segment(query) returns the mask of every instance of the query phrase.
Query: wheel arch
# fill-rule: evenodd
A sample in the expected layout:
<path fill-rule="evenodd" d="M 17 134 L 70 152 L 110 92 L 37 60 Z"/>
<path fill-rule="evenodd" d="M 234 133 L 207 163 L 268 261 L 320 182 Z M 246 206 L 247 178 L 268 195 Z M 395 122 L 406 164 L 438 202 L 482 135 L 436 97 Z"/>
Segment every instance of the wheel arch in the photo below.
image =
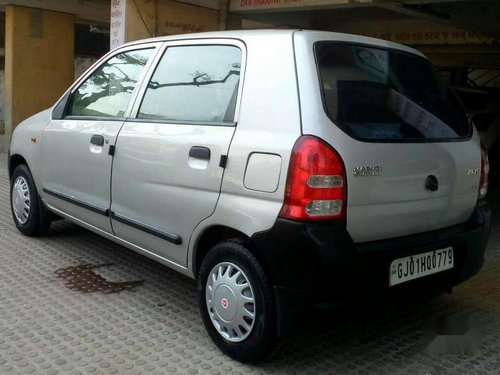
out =
<path fill-rule="evenodd" d="M 18 154 L 15 154 L 10 156 L 8 163 L 8 167 L 9 179 L 11 179 L 14 171 L 18 166 L 23 164 L 27 166 L 27 168 L 31 170 L 26 160 L 22 155 Z"/>
<path fill-rule="evenodd" d="M 261 265 L 265 272 L 271 284 L 273 285 L 273 278 L 266 261 L 260 250 L 252 240 L 244 233 L 236 229 L 222 225 L 214 225 L 204 230 L 198 238 L 194 248 L 193 257 L 193 273 L 195 278 L 197 279 L 203 260 L 213 246 L 224 241 L 231 240 L 241 241 L 245 247 L 254 255 Z"/>

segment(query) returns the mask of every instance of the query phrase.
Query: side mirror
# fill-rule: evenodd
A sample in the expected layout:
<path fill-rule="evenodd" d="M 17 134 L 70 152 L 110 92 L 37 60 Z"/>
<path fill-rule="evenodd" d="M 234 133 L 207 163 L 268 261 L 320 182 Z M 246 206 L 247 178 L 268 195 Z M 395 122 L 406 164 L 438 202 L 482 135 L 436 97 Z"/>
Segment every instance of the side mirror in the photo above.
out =
<path fill-rule="evenodd" d="M 70 97 L 71 93 L 68 90 L 65 94 L 57 104 L 54 108 L 52 112 L 52 119 L 63 119 L 69 102 Z"/>

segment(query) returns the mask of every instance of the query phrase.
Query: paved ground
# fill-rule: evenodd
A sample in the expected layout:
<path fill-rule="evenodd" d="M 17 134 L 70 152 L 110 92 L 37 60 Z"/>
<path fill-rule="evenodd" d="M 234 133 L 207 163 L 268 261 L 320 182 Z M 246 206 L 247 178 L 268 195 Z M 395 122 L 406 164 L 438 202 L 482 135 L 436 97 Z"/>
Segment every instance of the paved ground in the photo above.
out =
<path fill-rule="evenodd" d="M 0 155 L 0 374 L 30 373 L 35 374 L 79 373 L 120 374 L 236 374 L 240 373 L 263 374 L 334 374 L 500 374 L 500 221 L 496 220 L 484 267 L 478 276 L 454 290 L 453 295 L 446 295 L 417 307 L 399 308 L 376 313 L 370 311 L 333 313 L 319 320 L 307 333 L 288 341 L 267 361 L 254 365 L 243 365 L 231 360 L 220 353 L 206 335 L 198 312 L 194 282 L 148 259 L 67 222 L 60 222 L 52 228 L 49 237 L 37 239 L 23 237 L 16 230 L 11 220 L 8 199 L 8 180 L 5 168 L 5 155 Z M 452 341 L 441 336 L 430 342 L 431 322 L 444 322 L 444 329 L 457 334 Z M 104 265 L 98 268 L 90 268 L 87 264 Z"/>

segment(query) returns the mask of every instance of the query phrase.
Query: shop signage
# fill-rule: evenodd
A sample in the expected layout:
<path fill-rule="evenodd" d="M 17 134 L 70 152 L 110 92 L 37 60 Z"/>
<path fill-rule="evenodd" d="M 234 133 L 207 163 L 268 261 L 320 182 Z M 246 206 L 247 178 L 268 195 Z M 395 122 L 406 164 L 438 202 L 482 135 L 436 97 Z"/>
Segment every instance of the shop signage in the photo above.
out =
<path fill-rule="evenodd" d="M 275 9 L 280 11 L 296 8 L 321 7 L 329 7 L 341 5 L 353 4 L 353 0 L 231 0 L 230 5 L 230 11 L 238 12 L 256 10 L 271 10 Z M 358 0 L 354 3 L 372 3 L 374 0 Z"/>
<path fill-rule="evenodd" d="M 383 39 L 403 44 L 416 45 L 449 44 L 459 45 L 457 44 L 481 44 L 494 42 L 493 38 L 486 37 L 475 32 L 451 28 L 434 28 L 414 30 L 408 29 L 391 29 L 381 30 L 359 29 L 355 31 L 353 26 L 353 30 L 348 30 L 357 34 Z"/>
<path fill-rule="evenodd" d="M 111 8 L 110 31 L 110 49 L 113 49 L 125 43 L 126 12 L 126 0 L 111 0 Z"/>

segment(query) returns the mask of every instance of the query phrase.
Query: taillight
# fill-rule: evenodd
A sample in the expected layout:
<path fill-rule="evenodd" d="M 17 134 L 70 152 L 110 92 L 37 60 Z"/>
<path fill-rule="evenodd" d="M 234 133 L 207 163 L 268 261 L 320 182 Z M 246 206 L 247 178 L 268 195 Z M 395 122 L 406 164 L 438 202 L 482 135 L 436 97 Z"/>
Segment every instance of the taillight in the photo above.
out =
<path fill-rule="evenodd" d="M 346 207 L 346 178 L 344 164 L 340 156 L 329 144 L 318 138 L 311 136 L 302 136 L 296 142 L 292 151 L 287 180 L 284 203 L 280 216 L 289 219 L 303 221 L 337 219 L 344 219 Z"/>
<path fill-rule="evenodd" d="M 478 199 L 482 199 L 486 197 L 488 189 L 489 181 L 488 174 L 489 176 L 489 161 L 487 151 L 483 144 L 481 147 L 481 162 L 480 181 L 479 186 Z"/>

